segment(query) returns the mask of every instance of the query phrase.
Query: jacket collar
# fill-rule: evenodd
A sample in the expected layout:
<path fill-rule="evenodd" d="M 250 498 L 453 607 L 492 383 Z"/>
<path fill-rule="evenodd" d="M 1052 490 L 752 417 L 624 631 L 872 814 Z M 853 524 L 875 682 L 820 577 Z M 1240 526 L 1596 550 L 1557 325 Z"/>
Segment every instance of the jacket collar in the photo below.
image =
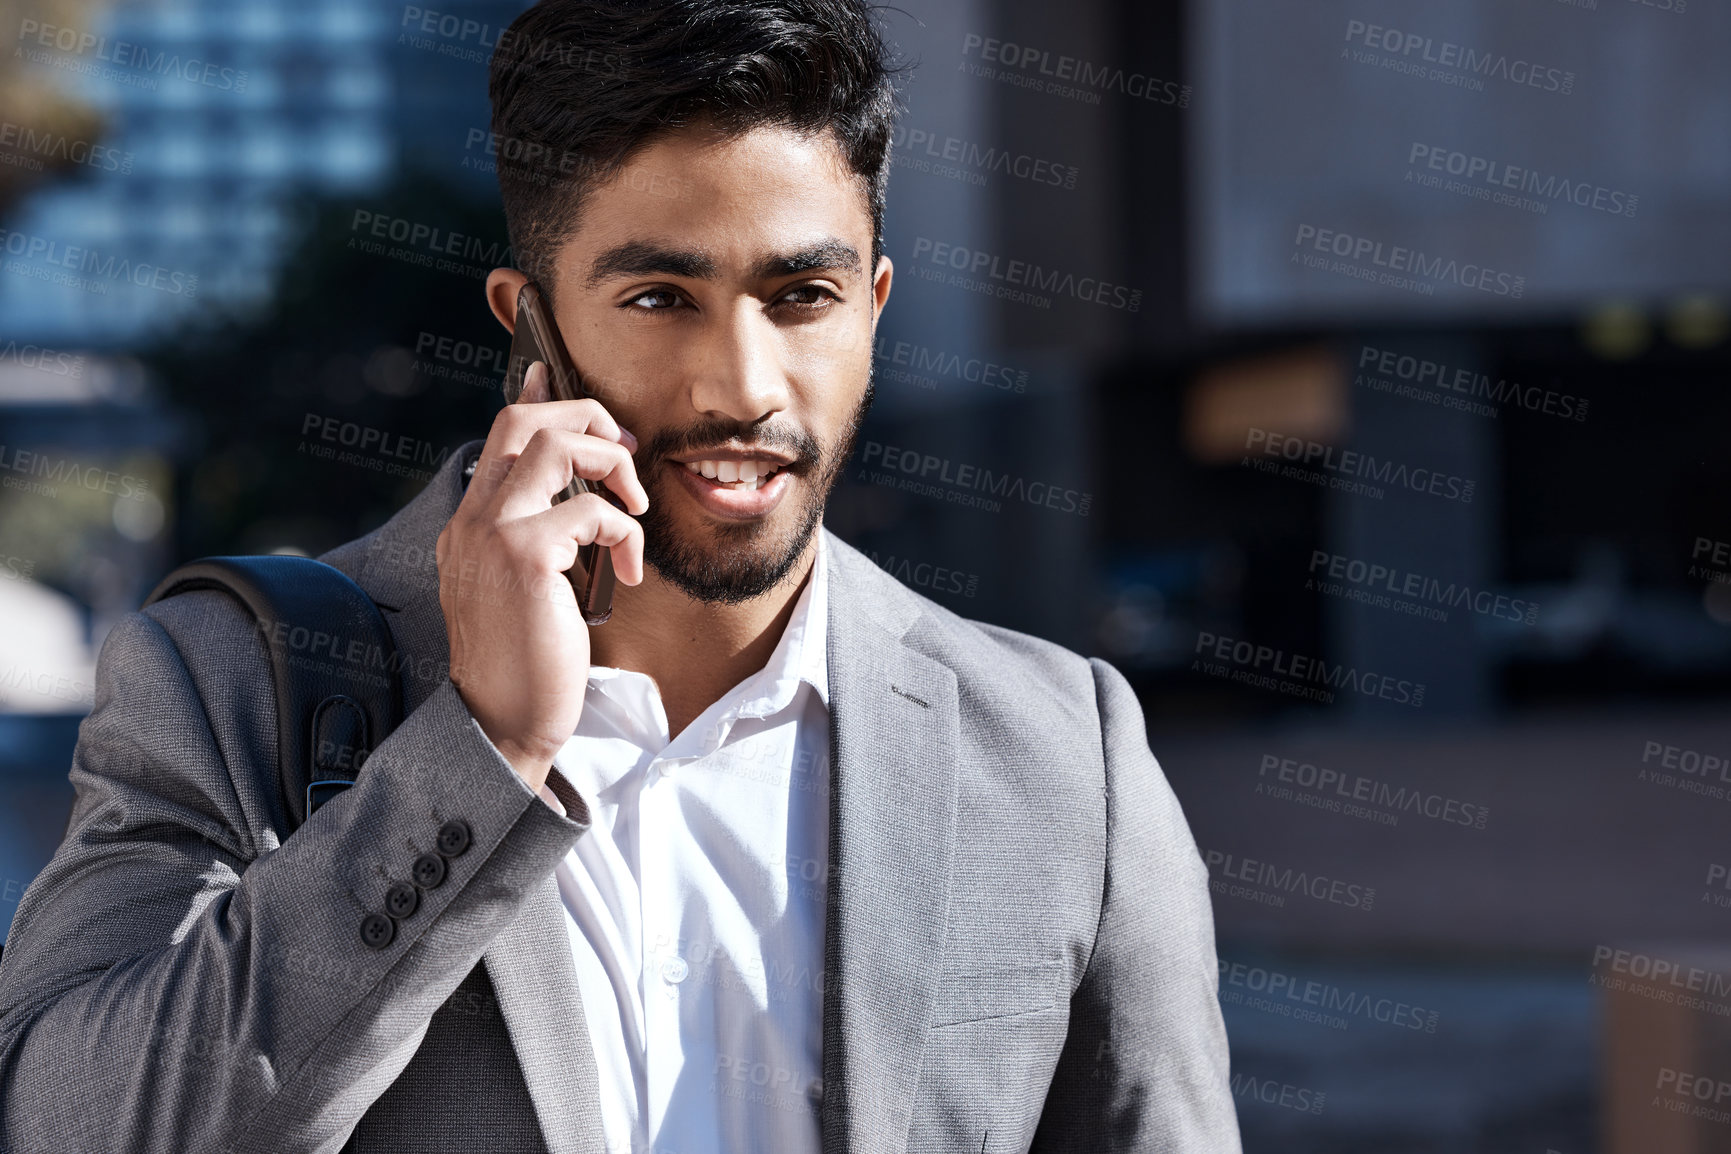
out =
<path fill-rule="evenodd" d="M 823 1147 L 832 1152 L 904 1151 L 945 942 L 954 851 L 959 733 L 958 683 L 952 669 L 920 649 L 921 632 L 932 625 L 924 601 L 824 528 L 827 557 L 827 661 L 831 758 L 829 881 L 823 992 Z M 378 530 L 322 558 L 351 574 L 387 613 L 403 660 L 406 711 L 418 707 L 447 675 L 448 641 L 438 595 L 435 541 L 462 498 L 464 470 L 484 444 L 475 440 L 457 449 L 420 494 Z M 549 875 L 513 926 L 496 938 L 484 956 L 525 1074 L 538 1068 L 576 1069 L 593 1099 L 596 1075 L 555 882 Z M 600 1154 L 592 1109 L 528 1078 L 548 1148 L 555 1154 Z"/>

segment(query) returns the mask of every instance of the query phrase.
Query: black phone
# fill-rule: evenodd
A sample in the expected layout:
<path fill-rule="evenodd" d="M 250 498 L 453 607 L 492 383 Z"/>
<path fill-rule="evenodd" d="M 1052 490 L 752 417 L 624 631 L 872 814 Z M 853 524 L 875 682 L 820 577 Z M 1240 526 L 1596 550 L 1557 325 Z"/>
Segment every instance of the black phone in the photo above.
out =
<path fill-rule="evenodd" d="M 518 403 L 529 366 L 536 361 L 547 363 L 551 400 L 573 400 L 588 396 L 538 285 L 528 280 L 519 291 L 515 325 L 503 389 L 507 404 Z M 576 563 L 567 572 L 585 622 L 592 626 L 604 624 L 610 619 L 616 578 L 610 552 L 598 543 L 580 547 Z M 570 485 L 553 499 L 555 503 L 592 491 L 619 505 L 602 485 L 574 476 Z"/>

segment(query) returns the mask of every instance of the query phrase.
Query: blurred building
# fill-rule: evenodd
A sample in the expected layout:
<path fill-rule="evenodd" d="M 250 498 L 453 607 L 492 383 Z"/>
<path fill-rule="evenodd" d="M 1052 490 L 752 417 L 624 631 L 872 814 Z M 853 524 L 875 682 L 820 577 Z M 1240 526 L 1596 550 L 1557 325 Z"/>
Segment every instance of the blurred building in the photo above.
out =
<path fill-rule="evenodd" d="M 289 208 L 296 192 L 352 190 L 381 182 L 395 167 L 395 145 L 390 126 L 394 97 L 389 68 L 390 9 L 346 0 L 163 0 L 113 6 L 88 29 L 26 24 L 13 65 L 35 67 L 54 76 L 100 112 L 105 125 L 98 146 L 79 179 L 41 188 L 8 221 L 7 257 L 11 276 L 0 277 L 0 314 L 5 334 L 90 347 L 125 345 L 215 300 L 227 306 L 264 305 L 271 273 L 293 231 Z"/>

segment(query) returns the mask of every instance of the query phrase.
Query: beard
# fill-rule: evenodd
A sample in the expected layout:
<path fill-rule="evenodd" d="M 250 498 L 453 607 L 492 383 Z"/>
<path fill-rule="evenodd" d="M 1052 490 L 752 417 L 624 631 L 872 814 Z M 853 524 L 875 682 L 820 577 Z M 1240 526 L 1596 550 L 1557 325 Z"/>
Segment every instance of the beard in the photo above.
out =
<path fill-rule="evenodd" d="M 644 563 L 695 601 L 718 605 L 737 604 L 764 595 L 783 581 L 807 546 L 822 517 L 831 490 L 855 447 L 857 436 L 875 395 L 875 364 L 868 371 L 867 388 L 844 432 L 828 450 L 806 431 L 771 424 L 753 425 L 727 420 L 705 421 L 682 430 L 657 433 L 637 454 L 650 500 L 648 510 L 638 519 L 644 531 Z M 781 508 L 764 521 L 712 525 L 683 536 L 668 511 L 672 503 L 665 489 L 678 481 L 665 476 L 660 466 L 671 454 L 701 450 L 734 439 L 752 447 L 781 450 L 795 457 L 783 470 L 791 473 L 802 495 L 789 524 L 777 529 L 769 521 L 787 513 Z"/>

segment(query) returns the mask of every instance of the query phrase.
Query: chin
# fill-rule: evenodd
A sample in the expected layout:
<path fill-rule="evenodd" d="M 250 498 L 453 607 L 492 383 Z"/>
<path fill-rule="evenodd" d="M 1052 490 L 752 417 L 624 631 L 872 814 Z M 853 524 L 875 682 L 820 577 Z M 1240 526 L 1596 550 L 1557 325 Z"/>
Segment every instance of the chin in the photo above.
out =
<path fill-rule="evenodd" d="M 681 517 L 679 524 L 670 524 L 654 516 L 656 505 L 652 496 L 651 511 L 642 518 L 645 535 L 645 564 L 665 580 L 698 601 L 715 604 L 738 604 L 768 593 L 784 582 L 809 543 L 821 517 L 822 507 L 784 506 L 763 519 L 725 523 Z"/>

